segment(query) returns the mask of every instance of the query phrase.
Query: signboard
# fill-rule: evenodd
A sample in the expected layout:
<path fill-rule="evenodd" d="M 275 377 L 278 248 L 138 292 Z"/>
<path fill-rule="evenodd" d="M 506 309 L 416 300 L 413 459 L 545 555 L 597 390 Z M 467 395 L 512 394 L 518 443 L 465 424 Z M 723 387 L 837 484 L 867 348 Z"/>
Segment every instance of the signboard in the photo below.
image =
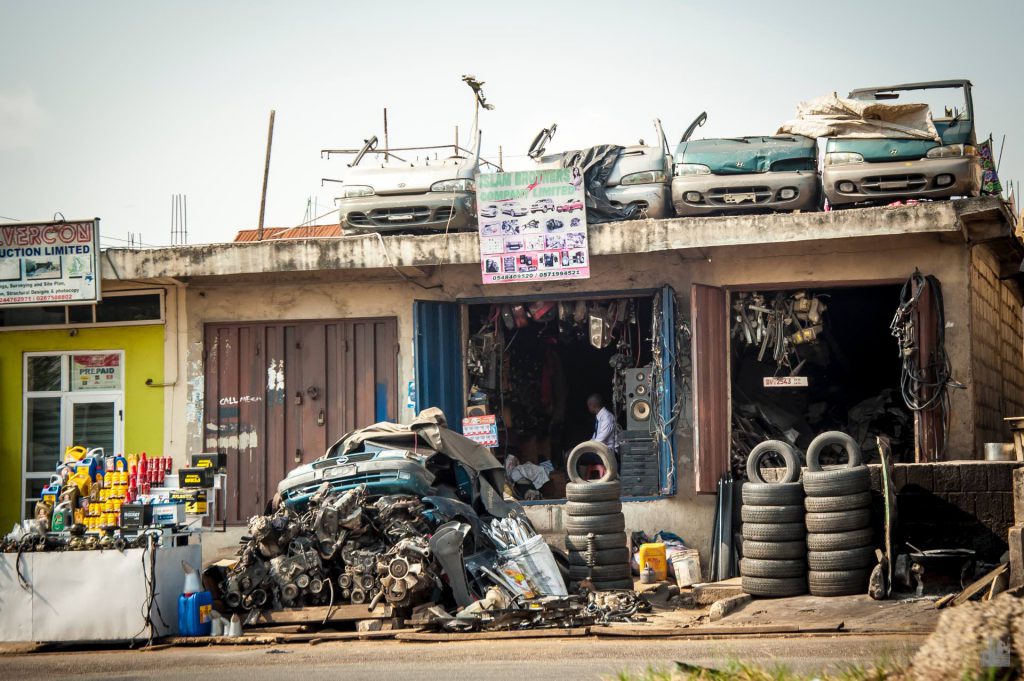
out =
<path fill-rule="evenodd" d="M 85 354 L 72 356 L 71 379 L 71 388 L 74 392 L 97 390 L 120 390 L 122 384 L 121 375 L 122 371 L 119 352 L 109 354 Z"/>
<path fill-rule="evenodd" d="M 768 388 L 793 387 L 809 387 L 809 379 L 805 376 L 792 376 L 788 377 L 763 377 L 763 387 Z"/>
<path fill-rule="evenodd" d="M 468 438 L 486 447 L 495 448 L 498 446 L 498 434 L 495 414 L 494 415 L 480 416 L 463 418 L 463 435 Z"/>
<path fill-rule="evenodd" d="M 483 284 L 589 278 L 590 272 L 583 174 L 576 168 L 554 168 L 523 171 L 480 174 L 477 178 L 477 202 Z"/>
<path fill-rule="evenodd" d="M 94 303 L 100 299 L 99 272 L 99 220 L 86 221 L 6 224 L 0 225 L 0 307 L 34 306 L 58 303 Z"/>

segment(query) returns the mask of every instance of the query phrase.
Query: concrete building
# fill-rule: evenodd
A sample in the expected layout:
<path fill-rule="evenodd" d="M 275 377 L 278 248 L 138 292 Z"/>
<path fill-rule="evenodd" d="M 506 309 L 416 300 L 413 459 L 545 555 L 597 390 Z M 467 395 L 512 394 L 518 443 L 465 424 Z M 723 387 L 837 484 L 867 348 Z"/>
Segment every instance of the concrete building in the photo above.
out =
<path fill-rule="evenodd" d="M 164 453 L 184 462 L 190 454 L 219 449 L 229 458 L 228 522 L 238 524 L 267 504 L 279 479 L 297 463 L 312 460 L 345 431 L 382 419 L 408 420 L 421 407 L 438 405 L 458 424 L 470 384 L 463 352 L 485 306 L 544 301 L 631 299 L 656 323 L 641 330 L 645 341 L 661 347 L 660 405 L 680 409 L 669 441 L 657 446 L 654 489 L 623 504 L 629 530 L 672 531 L 709 556 L 717 479 L 729 469 L 741 352 L 729 328 L 739 293 L 811 290 L 828 294 L 833 318 L 845 308 L 843 328 L 855 353 L 877 347 L 878 364 L 861 362 L 853 371 L 899 391 L 899 352 L 888 328 L 903 285 L 915 270 L 938 279 L 943 296 L 941 334 L 953 378 L 964 387 L 949 390 L 948 424 L 935 412 L 914 418 L 901 461 L 978 459 L 984 442 L 1010 440 L 1001 418 L 1024 413 L 1024 363 L 1019 275 L 1022 252 L 1009 211 L 998 199 L 969 200 L 808 214 L 657 220 L 597 225 L 590 228 L 591 277 L 583 281 L 482 285 L 477 234 L 462 233 L 409 237 L 360 236 L 277 240 L 140 250 L 109 249 L 104 256 L 104 285 L 143 285 L 164 290 L 167 306 L 163 383 Z M 560 532 L 563 505 L 550 499 L 528 503 L 528 514 L 544 532 Z M 663 356 L 680 350 L 669 368 Z"/>

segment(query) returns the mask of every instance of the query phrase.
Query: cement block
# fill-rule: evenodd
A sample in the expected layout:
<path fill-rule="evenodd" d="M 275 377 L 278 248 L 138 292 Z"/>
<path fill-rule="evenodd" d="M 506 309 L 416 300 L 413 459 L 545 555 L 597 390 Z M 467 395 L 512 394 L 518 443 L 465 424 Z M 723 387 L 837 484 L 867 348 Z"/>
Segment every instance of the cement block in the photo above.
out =
<path fill-rule="evenodd" d="M 1001 506 L 1002 511 L 1001 518 L 1001 523 L 1005 526 L 1011 526 L 1016 524 L 1015 517 L 1014 499 L 1012 492 L 1000 492 Z"/>
<path fill-rule="evenodd" d="M 1024 525 L 1024 468 L 1016 468 L 1013 473 L 1013 503 L 1015 520 L 1015 524 Z"/>
<path fill-rule="evenodd" d="M 1013 488 L 1013 464 L 1001 463 L 992 462 L 986 465 L 986 469 L 988 484 L 989 491 L 1003 491 L 1010 492 Z"/>
<path fill-rule="evenodd" d="M 1024 585 L 1024 527 L 1018 526 L 1010 528 L 1008 534 L 1010 569 L 1010 580 L 1009 585 L 1011 589 Z"/>
<path fill-rule="evenodd" d="M 962 491 L 962 484 L 960 472 L 960 466 L 955 463 L 942 463 L 934 465 L 933 472 L 934 486 L 936 492 L 945 492 L 950 493 Z"/>
<path fill-rule="evenodd" d="M 877 491 L 881 491 L 881 467 L 877 465 L 870 465 L 868 467 L 870 475 L 871 484 L 871 489 Z"/>
<path fill-rule="evenodd" d="M 958 464 L 960 468 L 961 484 L 962 490 L 966 492 L 983 492 L 988 490 L 988 479 L 984 463 L 969 463 L 965 462 Z"/>
<path fill-rule="evenodd" d="M 948 500 L 950 504 L 954 506 L 963 514 L 973 518 L 976 514 L 976 505 L 975 501 L 977 495 L 973 493 L 954 492 L 948 494 Z"/>
<path fill-rule="evenodd" d="M 900 493 L 906 485 L 907 477 L 907 466 L 902 464 L 898 464 L 894 466 L 893 477 L 893 484 L 896 494 Z"/>
<path fill-rule="evenodd" d="M 912 464 L 907 466 L 906 477 L 906 487 L 911 488 L 916 492 L 932 492 L 934 489 L 933 468 L 935 467 L 931 464 Z"/>

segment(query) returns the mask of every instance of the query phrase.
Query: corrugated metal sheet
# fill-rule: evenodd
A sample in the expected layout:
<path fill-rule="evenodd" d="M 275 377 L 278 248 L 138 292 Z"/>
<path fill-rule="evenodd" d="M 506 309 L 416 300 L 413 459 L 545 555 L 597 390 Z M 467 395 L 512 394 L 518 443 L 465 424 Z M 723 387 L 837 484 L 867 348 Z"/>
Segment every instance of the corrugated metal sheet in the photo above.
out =
<path fill-rule="evenodd" d="M 229 491 L 226 516 L 229 523 L 244 523 L 251 515 L 262 513 L 284 475 L 295 466 L 316 459 L 343 433 L 382 420 L 397 419 L 397 324 L 394 318 L 381 319 L 208 324 L 206 328 L 205 365 L 206 394 L 204 426 L 207 451 L 223 451 L 228 457 Z"/>
<path fill-rule="evenodd" d="M 287 228 L 278 227 L 264 228 L 264 240 L 319 238 L 342 237 L 344 233 L 339 224 L 328 224 L 326 225 L 311 225 Z M 233 242 L 257 242 L 258 230 L 251 229 L 238 231 Z"/>
<path fill-rule="evenodd" d="M 460 305 L 456 303 L 428 301 L 414 301 L 416 396 L 417 412 L 429 407 L 439 407 L 444 413 L 451 429 L 461 432 L 464 402 L 461 321 Z"/>

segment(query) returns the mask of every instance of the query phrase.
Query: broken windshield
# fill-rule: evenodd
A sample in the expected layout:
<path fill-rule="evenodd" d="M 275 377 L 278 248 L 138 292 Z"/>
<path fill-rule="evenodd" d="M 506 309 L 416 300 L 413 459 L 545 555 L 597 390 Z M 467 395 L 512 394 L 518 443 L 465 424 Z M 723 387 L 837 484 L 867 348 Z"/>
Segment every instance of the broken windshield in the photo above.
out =
<path fill-rule="evenodd" d="M 874 92 L 867 90 L 856 90 L 850 93 L 851 98 L 866 100 L 874 100 L 889 103 L 922 103 L 928 105 L 934 121 L 950 123 L 970 120 L 970 113 L 965 96 L 965 92 L 963 86 L 951 86 L 922 89 L 900 89 L 896 88 L 889 90 L 880 89 Z"/>

